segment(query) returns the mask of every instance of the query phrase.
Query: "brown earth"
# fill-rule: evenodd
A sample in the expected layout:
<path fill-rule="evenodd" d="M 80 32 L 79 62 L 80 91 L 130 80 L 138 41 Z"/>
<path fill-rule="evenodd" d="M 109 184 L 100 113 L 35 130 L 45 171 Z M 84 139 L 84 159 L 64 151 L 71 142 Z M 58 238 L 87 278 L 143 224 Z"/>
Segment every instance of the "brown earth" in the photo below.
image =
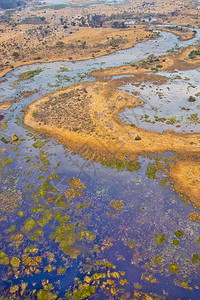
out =
<path fill-rule="evenodd" d="M 187 157 L 178 161 L 174 164 L 170 164 L 170 175 L 174 183 L 175 190 L 180 194 L 185 195 L 193 202 L 194 206 L 200 209 L 200 150 L 198 153 L 198 158 L 194 159 L 194 158 Z"/>
<path fill-rule="evenodd" d="M 0 110 L 7 110 L 12 106 L 12 102 L 2 102 L 4 103 L 0 103 Z"/>

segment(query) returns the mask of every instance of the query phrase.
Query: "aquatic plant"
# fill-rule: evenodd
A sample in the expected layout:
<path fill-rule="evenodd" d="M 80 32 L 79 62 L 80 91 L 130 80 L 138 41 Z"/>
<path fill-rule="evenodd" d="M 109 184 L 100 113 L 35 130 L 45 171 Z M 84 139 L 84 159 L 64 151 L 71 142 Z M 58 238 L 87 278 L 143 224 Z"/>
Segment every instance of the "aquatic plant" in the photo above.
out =
<path fill-rule="evenodd" d="M 155 241 L 156 245 L 160 245 L 164 243 L 166 239 L 164 234 L 160 235 L 159 234 L 155 234 Z"/>

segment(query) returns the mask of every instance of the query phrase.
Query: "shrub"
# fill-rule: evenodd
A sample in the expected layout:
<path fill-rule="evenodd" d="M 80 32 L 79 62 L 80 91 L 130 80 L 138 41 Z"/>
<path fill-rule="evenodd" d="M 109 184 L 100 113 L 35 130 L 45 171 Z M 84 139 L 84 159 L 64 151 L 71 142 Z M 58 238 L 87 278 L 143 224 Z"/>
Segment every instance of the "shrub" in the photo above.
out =
<path fill-rule="evenodd" d="M 193 96 L 190 96 L 188 100 L 190 101 L 188 102 L 195 102 L 196 100 L 197 99 Z"/>

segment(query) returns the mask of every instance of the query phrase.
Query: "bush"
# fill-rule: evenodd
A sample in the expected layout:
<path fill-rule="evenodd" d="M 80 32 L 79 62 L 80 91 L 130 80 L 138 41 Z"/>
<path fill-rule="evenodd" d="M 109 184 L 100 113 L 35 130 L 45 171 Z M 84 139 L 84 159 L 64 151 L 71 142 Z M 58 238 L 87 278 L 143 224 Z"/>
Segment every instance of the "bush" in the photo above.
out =
<path fill-rule="evenodd" d="M 193 96 L 190 96 L 189 98 L 189 102 L 195 102 L 196 100 L 197 99 Z"/>
<path fill-rule="evenodd" d="M 135 140 L 138 140 L 136 141 L 141 140 L 141 138 L 138 134 L 135 138 Z"/>
<path fill-rule="evenodd" d="M 21 55 L 17 52 L 13 52 L 12 55 L 14 58 L 17 58 Z"/>

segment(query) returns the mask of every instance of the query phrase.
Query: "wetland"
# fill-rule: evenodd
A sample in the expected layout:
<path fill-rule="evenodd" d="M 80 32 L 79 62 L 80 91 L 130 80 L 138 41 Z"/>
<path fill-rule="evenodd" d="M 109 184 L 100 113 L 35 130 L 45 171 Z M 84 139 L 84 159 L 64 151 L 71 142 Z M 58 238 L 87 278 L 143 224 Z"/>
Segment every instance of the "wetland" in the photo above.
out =
<path fill-rule="evenodd" d="M 31 1 L 31 14 L 28 4 L 12 13 L 8 10 L 10 24 L 0 23 L 2 34 L 1 39 L 12 39 L 13 45 L 5 41 L 0 54 L 2 58 L 0 85 L 0 218 L 1 230 L 0 239 L 1 247 L 0 254 L 1 276 L 0 293 L 1 299 L 128 299 L 190 299 L 198 300 L 200 295 L 199 275 L 200 257 L 200 156 L 200 36 L 198 3 L 182 2 L 163 4 L 156 0 L 153 6 L 137 2 L 73 1 L 64 3 L 66 7 L 47 7 L 53 3 L 63 5 L 63 1 L 52 1 L 42 5 Z M 32 14 L 36 17 L 45 16 L 47 24 L 31 23 L 33 32 L 29 33 L 30 42 L 28 52 L 23 48 L 18 57 L 12 55 L 17 44 L 22 45 L 28 36 L 26 30 L 30 30 L 30 23 L 16 24 L 19 17 L 28 18 Z M 47 26 L 58 27 L 53 34 L 40 35 Z M 101 15 L 98 20 L 89 16 L 85 26 L 79 26 L 87 14 Z M 57 24 L 57 19 L 70 33 L 65 34 Z M 102 26 L 96 23 L 91 26 L 91 22 L 103 22 Z M 10 55 L 6 65 L 6 52 Z M 50 48 L 47 54 L 46 41 Z M 35 52 L 40 42 L 40 51 Z M 95 55 L 93 49 L 100 49 Z M 72 18 L 74 11 L 78 16 Z M 133 14 L 134 8 L 139 15 Z"/>

